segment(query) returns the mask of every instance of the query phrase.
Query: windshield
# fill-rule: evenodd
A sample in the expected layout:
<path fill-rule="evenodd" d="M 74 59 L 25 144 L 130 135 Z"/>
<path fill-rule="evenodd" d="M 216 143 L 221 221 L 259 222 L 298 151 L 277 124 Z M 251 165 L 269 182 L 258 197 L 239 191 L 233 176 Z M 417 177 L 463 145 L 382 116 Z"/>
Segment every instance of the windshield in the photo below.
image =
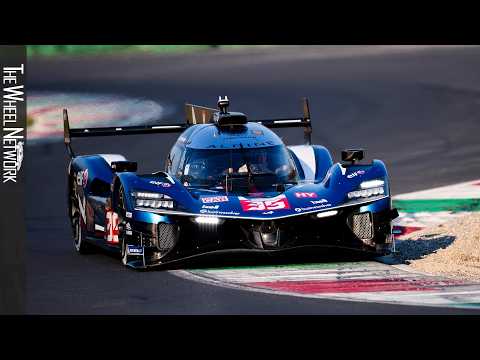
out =
<path fill-rule="evenodd" d="M 296 169 L 284 145 L 278 145 L 269 147 L 255 148 L 217 149 L 197 149 L 187 148 L 182 173 L 180 177 L 185 186 L 212 188 L 236 192 L 254 192 L 277 191 L 278 186 L 296 183 L 298 179 Z"/>

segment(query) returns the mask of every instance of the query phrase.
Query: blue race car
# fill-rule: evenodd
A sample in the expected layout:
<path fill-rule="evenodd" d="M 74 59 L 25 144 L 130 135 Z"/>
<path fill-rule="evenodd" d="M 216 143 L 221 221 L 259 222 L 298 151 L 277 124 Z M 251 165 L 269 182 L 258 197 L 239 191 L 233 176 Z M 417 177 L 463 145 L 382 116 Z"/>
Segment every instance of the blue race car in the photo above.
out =
<path fill-rule="evenodd" d="M 95 245 L 120 253 L 123 264 L 135 268 L 147 268 L 215 252 L 259 252 L 272 254 L 298 249 L 328 247 L 352 249 L 375 255 L 388 254 L 392 243 L 392 221 L 399 213 L 392 208 L 387 171 L 382 161 L 362 162 L 365 152 L 361 149 L 342 150 L 342 162 L 334 164 L 328 149 L 319 145 L 311 145 L 312 131 L 308 101 L 303 98 L 303 116 L 296 118 L 250 120 L 242 113 L 228 111 L 229 99 L 219 97 L 218 109 L 185 104 L 187 119 L 185 123 L 153 126 L 114 127 L 70 129 L 67 110 L 64 108 L 64 138 L 71 160 L 68 166 L 68 208 L 75 248 L 80 253 L 88 252 Z M 163 133 L 182 132 L 167 157 L 165 170 L 147 174 L 137 174 L 137 163 L 117 154 L 74 156 L 70 138 L 77 137 Z M 305 145 L 286 146 L 270 128 L 304 127 Z"/>

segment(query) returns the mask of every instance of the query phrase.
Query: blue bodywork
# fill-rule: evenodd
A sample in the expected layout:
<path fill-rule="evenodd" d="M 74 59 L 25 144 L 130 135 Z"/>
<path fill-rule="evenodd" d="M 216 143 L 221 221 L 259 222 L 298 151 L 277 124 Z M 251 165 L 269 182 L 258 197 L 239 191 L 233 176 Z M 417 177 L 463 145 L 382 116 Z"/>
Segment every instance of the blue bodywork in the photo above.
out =
<path fill-rule="evenodd" d="M 138 257 L 141 251 L 133 246 L 142 247 L 142 267 L 154 265 L 183 256 L 215 250 L 210 245 L 203 249 L 201 241 L 180 238 L 187 233 L 212 238 L 212 230 L 195 224 L 196 217 L 215 217 L 231 232 L 222 233 L 217 227 L 213 231 L 225 237 L 235 237 L 237 224 L 244 233 L 252 232 L 238 242 L 240 248 L 275 250 L 290 242 L 282 239 L 291 235 L 297 220 L 309 236 L 321 239 L 324 225 L 327 234 L 335 234 L 336 227 L 343 227 L 338 232 L 339 238 L 354 242 L 361 248 L 384 253 L 390 244 L 392 211 L 388 175 L 384 163 L 378 159 L 367 163 L 333 163 L 331 155 L 324 146 L 314 145 L 287 148 L 274 132 L 259 123 L 251 122 L 235 127 L 222 127 L 212 123 L 189 126 L 178 138 L 169 155 L 169 160 L 184 156 L 186 149 L 220 150 L 225 149 L 254 149 L 275 146 L 284 146 L 298 174 L 298 182 L 260 193 L 233 193 L 223 189 L 192 187 L 184 184 L 172 167 L 173 160 L 161 171 L 151 174 L 138 174 L 134 171 L 114 171 L 111 159 L 122 162 L 120 155 L 87 155 L 74 157 L 69 165 L 70 202 L 76 197 L 81 205 L 85 200 L 84 220 L 82 224 L 88 241 L 109 249 L 120 250 L 122 243 L 107 243 L 107 228 L 106 213 L 112 209 L 117 212 L 121 222 L 120 233 L 124 234 L 126 225 L 130 236 L 129 245 Z M 174 204 L 173 208 L 149 208 L 136 205 L 134 194 L 140 192 L 161 194 L 167 198 L 171 198 Z M 372 232 L 371 239 L 363 241 L 355 238 L 352 216 L 363 213 L 369 214 Z M 348 193 L 360 190 L 362 183 L 370 180 L 383 181 L 383 190 L 381 194 L 349 200 Z M 160 224 L 171 225 L 174 230 L 171 247 L 166 250 L 158 244 L 163 235 Z M 221 249 L 234 248 L 238 245 L 219 246 L 223 240 L 219 238 L 214 241 Z M 120 188 L 122 192 L 121 210 L 115 210 L 119 205 Z M 139 259 L 130 263 L 139 266 Z M 299 154 L 305 153 L 308 158 L 303 159 Z M 318 213 L 328 213 L 329 217 L 324 217 Z M 150 251 L 146 261 L 147 247 Z M 320 246 L 323 240 L 316 240 Z"/>

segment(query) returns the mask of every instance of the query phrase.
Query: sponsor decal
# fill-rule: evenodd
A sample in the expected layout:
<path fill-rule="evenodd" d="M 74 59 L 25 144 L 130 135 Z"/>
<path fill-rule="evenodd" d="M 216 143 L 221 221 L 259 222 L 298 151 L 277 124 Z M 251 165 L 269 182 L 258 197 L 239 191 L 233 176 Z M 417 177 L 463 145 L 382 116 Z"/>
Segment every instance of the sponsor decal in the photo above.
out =
<path fill-rule="evenodd" d="M 347 175 L 348 180 L 349 179 L 365 174 L 365 171 L 363 170 L 358 170 L 354 172 L 349 174 L 350 175 Z"/>
<path fill-rule="evenodd" d="M 126 225 L 126 234 L 128 235 L 132 235 L 132 230 L 131 226 L 129 222 L 127 222 Z"/>
<path fill-rule="evenodd" d="M 111 210 L 106 212 L 106 241 L 109 243 L 118 243 L 119 241 L 118 234 L 119 236 L 119 228 L 118 230 L 119 221 L 118 214 Z"/>
<path fill-rule="evenodd" d="M 203 204 L 202 209 L 206 209 L 217 210 L 219 209 L 219 205 L 204 205 Z"/>
<path fill-rule="evenodd" d="M 238 197 L 243 211 L 257 211 L 274 210 L 278 210 L 291 209 L 286 196 L 283 194 L 273 198 L 253 199 L 252 200 L 242 197 Z"/>
<path fill-rule="evenodd" d="M 241 214 L 239 212 L 229 211 L 221 211 L 205 209 L 201 209 L 199 212 L 202 214 L 217 215 L 233 216 L 237 216 Z"/>
<path fill-rule="evenodd" d="M 274 211 L 267 211 L 269 212 L 264 212 L 261 214 L 265 215 L 269 215 L 274 213 Z"/>
<path fill-rule="evenodd" d="M 77 185 L 81 186 L 84 188 L 86 187 L 88 180 L 88 169 L 86 169 L 82 171 L 77 172 L 76 179 Z"/>
<path fill-rule="evenodd" d="M 317 204 L 321 204 L 328 203 L 328 200 L 327 200 L 323 198 L 319 200 L 315 200 L 311 201 L 310 202 L 315 205 Z"/>
<path fill-rule="evenodd" d="M 331 204 L 328 203 L 328 204 L 317 205 L 308 207 L 299 207 L 295 208 L 296 213 L 297 212 L 310 211 L 322 209 L 326 208 L 331 207 Z"/>
<path fill-rule="evenodd" d="M 202 197 L 201 199 L 202 203 L 213 203 L 224 202 L 228 202 L 229 200 L 227 196 L 212 196 L 210 197 Z"/>
<path fill-rule="evenodd" d="M 82 176 L 82 187 L 86 187 L 88 180 L 88 169 L 85 169 Z"/>
<path fill-rule="evenodd" d="M 256 136 L 260 136 L 264 134 L 262 130 L 251 130 L 251 133 Z"/>
<path fill-rule="evenodd" d="M 241 146 L 250 148 L 253 147 L 262 147 L 271 146 L 275 145 L 275 143 L 271 141 L 245 142 L 247 141 L 236 144 L 230 144 L 232 143 L 223 144 L 223 143 L 218 146 L 214 145 L 210 145 L 206 148 L 211 149 L 224 149 L 241 148 Z M 252 136 L 240 136 L 234 135 L 234 136 L 224 138 L 227 140 L 248 139 L 253 139 L 256 137 Z"/>
<path fill-rule="evenodd" d="M 143 255 L 143 247 L 139 246 L 131 245 L 127 245 L 128 254 L 133 255 Z"/>
<path fill-rule="evenodd" d="M 153 181 L 153 180 L 149 182 L 150 184 L 159 186 L 167 188 L 172 186 L 170 185 L 172 184 L 158 181 Z"/>
<path fill-rule="evenodd" d="M 314 192 L 295 192 L 295 197 L 300 198 L 317 198 L 317 194 Z"/>

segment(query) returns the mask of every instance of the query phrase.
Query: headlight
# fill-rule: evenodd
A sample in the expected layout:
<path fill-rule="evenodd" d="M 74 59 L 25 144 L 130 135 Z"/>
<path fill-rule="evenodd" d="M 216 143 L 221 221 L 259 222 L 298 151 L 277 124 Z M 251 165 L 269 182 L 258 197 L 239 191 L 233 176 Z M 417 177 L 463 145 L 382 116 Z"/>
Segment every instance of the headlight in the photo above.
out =
<path fill-rule="evenodd" d="M 365 181 L 360 184 L 360 190 L 354 191 L 348 193 L 348 199 L 367 198 L 373 196 L 382 195 L 385 193 L 384 184 L 383 180 L 378 179 L 374 180 Z"/>
<path fill-rule="evenodd" d="M 198 216 L 200 217 L 195 217 L 194 220 L 196 223 L 204 225 L 217 225 L 221 223 L 221 219 L 214 217 Z"/>
<path fill-rule="evenodd" d="M 170 208 L 170 209 L 174 207 L 173 199 L 167 195 L 158 193 L 146 192 L 132 192 L 132 195 L 135 199 L 135 205 L 139 207 L 162 208 Z"/>
<path fill-rule="evenodd" d="M 330 211 L 320 212 L 316 214 L 316 217 L 319 218 L 323 218 L 333 216 L 338 214 L 338 211 L 336 210 L 332 210 Z"/>
<path fill-rule="evenodd" d="M 366 189 L 382 187 L 382 189 L 384 185 L 384 181 L 379 179 L 375 180 L 373 180 L 365 181 L 360 184 L 360 188 L 362 189 Z"/>

